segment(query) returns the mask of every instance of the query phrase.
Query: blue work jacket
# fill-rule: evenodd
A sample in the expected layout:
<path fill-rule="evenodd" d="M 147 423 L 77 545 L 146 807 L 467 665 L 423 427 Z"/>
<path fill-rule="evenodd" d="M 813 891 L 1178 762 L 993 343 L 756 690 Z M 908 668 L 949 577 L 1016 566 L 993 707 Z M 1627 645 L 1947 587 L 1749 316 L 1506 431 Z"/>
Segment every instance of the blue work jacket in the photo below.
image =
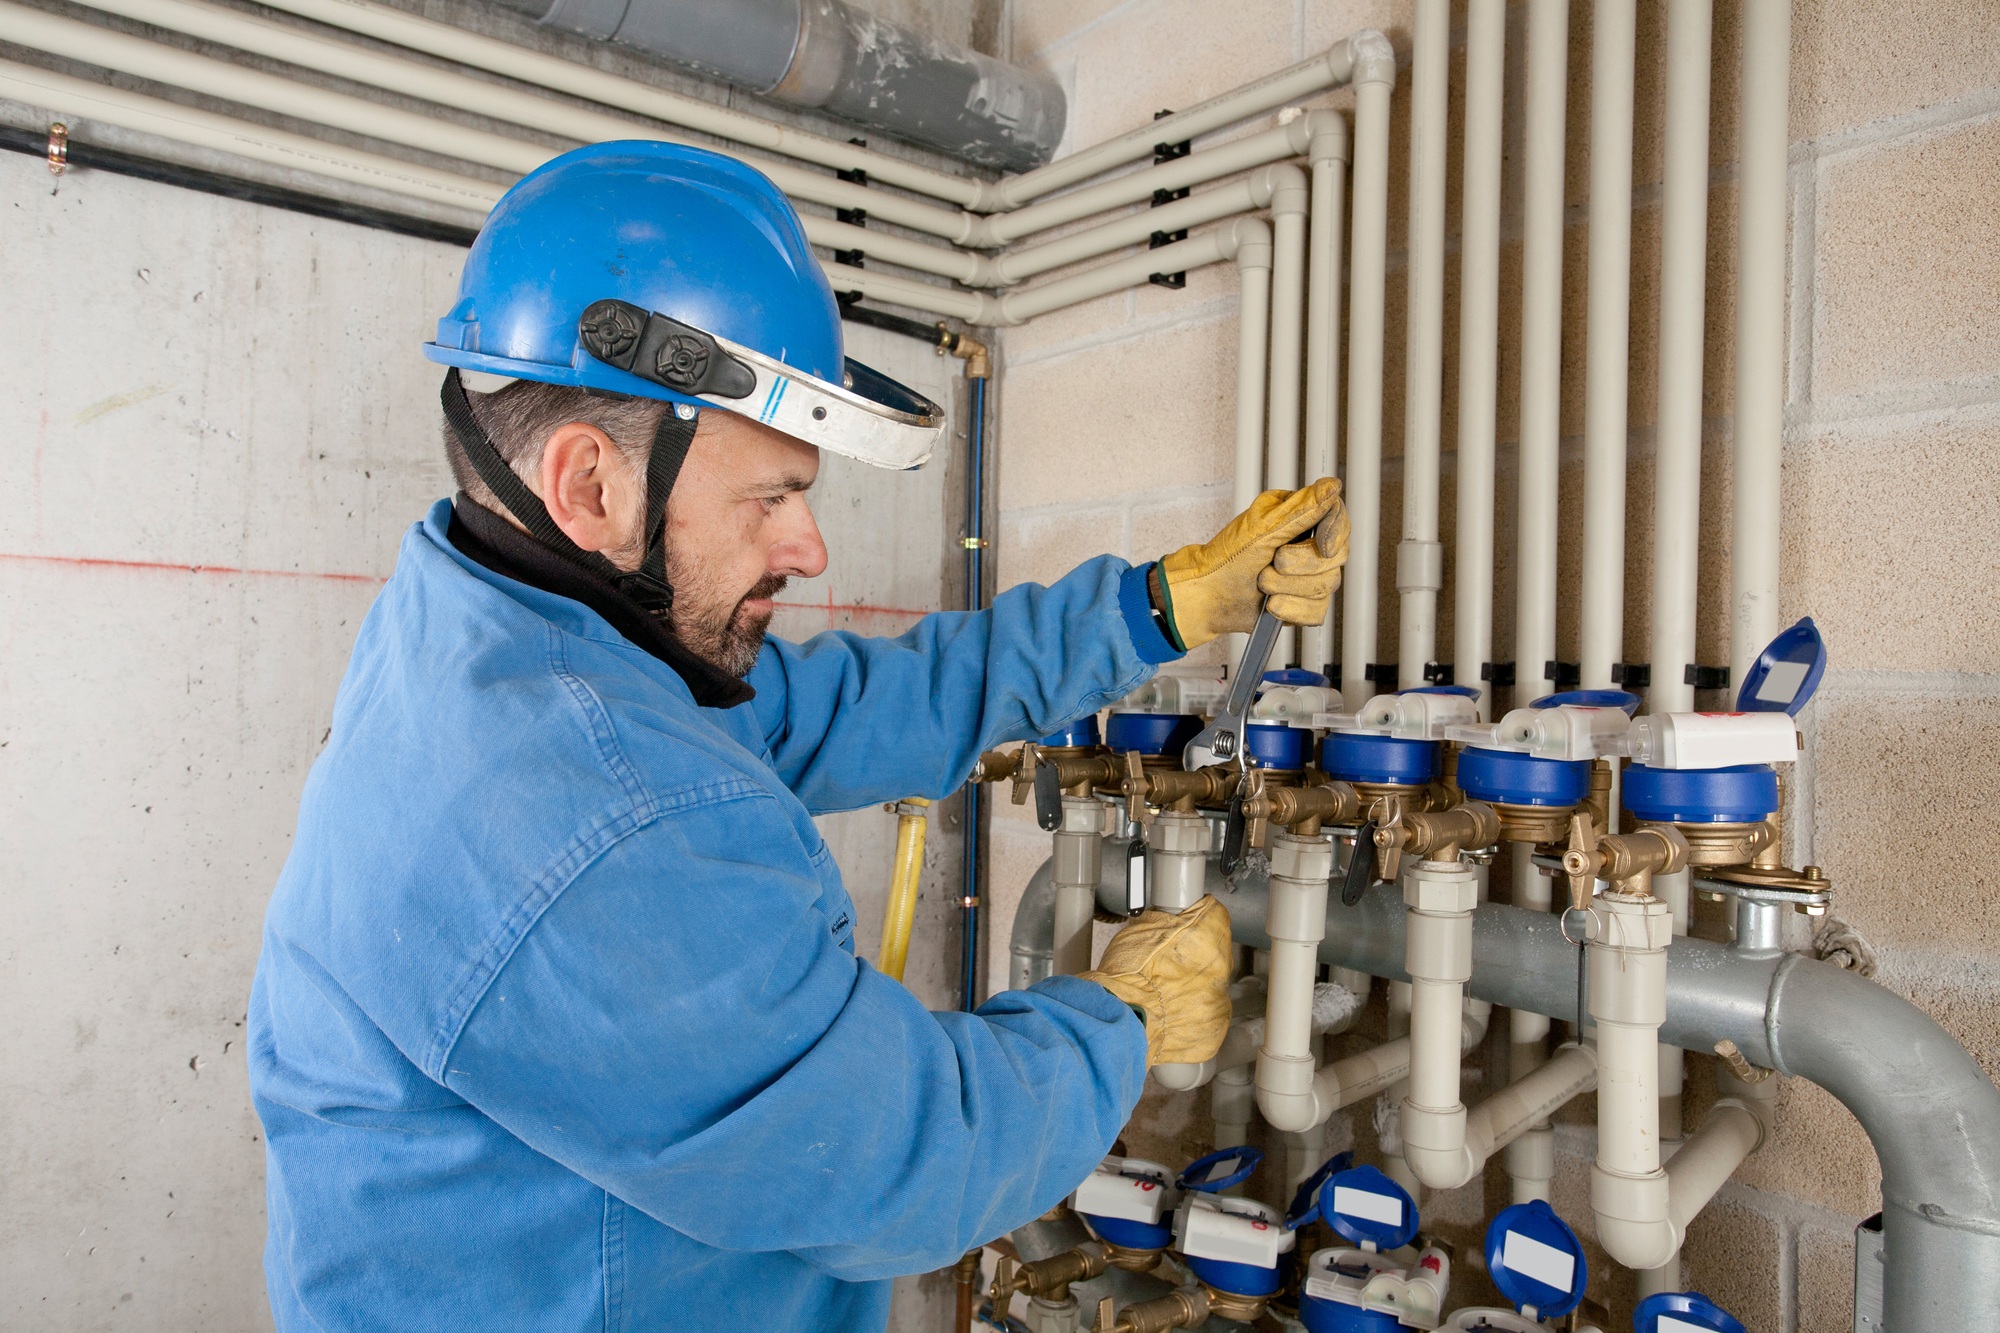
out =
<path fill-rule="evenodd" d="M 932 1270 L 1050 1208 L 1089 1173 L 1130 1115 L 1145 1075 L 1145 1033 L 1130 1009 L 1095 984 L 1066 977 L 993 997 L 975 1014 L 931 1011 L 853 952 L 854 908 L 810 815 L 958 787 L 983 747 L 1048 732 L 1121 696 L 1173 652 L 1146 614 L 1142 571 L 1103 556 L 1050 587 L 1017 586 L 983 613 L 935 613 L 894 640 L 827 632 L 801 644 L 767 640 L 740 707 L 700 708 L 682 677 L 581 603 L 495 573 L 454 548 L 444 501 L 406 535 L 395 571 L 362 625 L 270 908 L 249 1013 L 250 1083 L 267 1138 L 267 1287 L 280 1330 L 882 1329 L 892 1276 Z"/>

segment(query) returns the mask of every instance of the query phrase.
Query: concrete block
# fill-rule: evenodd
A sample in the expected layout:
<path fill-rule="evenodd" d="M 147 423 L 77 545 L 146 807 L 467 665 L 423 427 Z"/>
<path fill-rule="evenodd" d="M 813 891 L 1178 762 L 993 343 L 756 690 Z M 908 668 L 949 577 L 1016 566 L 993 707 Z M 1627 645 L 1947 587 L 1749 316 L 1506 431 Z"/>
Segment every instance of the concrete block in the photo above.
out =
<path fill-rule="evenodd" d="M 1778 1136 L 1741 1165 L 1733 1180 L 1748 1189 L 1798 1198 L 1841 1213 L 1862 1216 L 1880 1207 L 1880 1175 L 1872 1147 L 1857 1121 L 1829 1094 L 1805 1080 L 1788 1078 L 1781 1084 L 1777 1112 Z M 1707 1077 L 1702 1059 L 1690 1060 L 1690 1086 Z M 1700 1115 L 1691 1096 L 1688 1125 L 1698 1125 Z"/>
<path fill-rule="evenodd" d="M 1982 0 L 1935 0 L 1918 6 L 1891 0 L 1822 0 L 1793 10 L 1790 131 L 1794 140 L 1820 138 L 1893 116 L 1936 107 L 2000 82 L 2000 9 Z"/>
<path fill-rule="evenodd" d="M 1046 64 L 1055 52 L 1051 49 L 1064 44 L 1076 34 L 1115 10 L 1126 7 L 1122 0 L 1021 0 L 1009 7 L 1011 22 L 1011 46 L 1015 59 L 1027 64 Z"/>
<path fill-rule="evenodd" d="M 1787 447 L 1783 520 L 1787 615 L 1811 613 L 1838 648 L 1843 669 L 1987 671 L 2000 651 L 2000 625 L 1963 591 L 2000 581 L 2000 562 L 1987 519 L 2000 499 L 2000 417 L 1957 415 L 1912 421 L 1907 418 L 1837 430 Z"/>
<path fill-rule="evenodd" d="M 1737 1317 L 1747 1328 L 1775 1330 L 1784 1327 L 1786 1273 L 1783 1253 L 1786 1243 L 1784 1223 L 1766 1208 L 1774 1208 L 1778 1201 L 1761 1199 L 1754 1191 L 1728 1186 L 1690 1225 L 1682 1253 L 1683 1277 L 1688 1289 L 1699 1290 Z"/>
<path fill-rule="evenodd" d="M 1142 339 L 1033 363 L 1013 370 L 1001 384 L 1003 427 L 999 497 L 1003 509 L 1103 498 L 1170 485 L 1204 484 L 1229 474 L 1233 454 L 1236 342 L 1235 320 L 1223 319 L 1170 329 Z"/>
<path fill-rule="evenodd" d="M 1129 557 L 1135 564 L 1157 559 L 1189 543 L 1205 541 L 1227 523 L 1233 513 L 1233 502 L 1225 485 L 1217 484 L 1206 488 L 1204 493 L 1169 499 L 1135 501 L 1131 514 Z"/>
<path fill-rule="evenodd" d="M 1992 246 L 1989 221 L 2000 208 L 2000 121 L 1985 120 L 1840 159 L 1821 178 L 1818 200 L 1813 390 L 1816 397 L 1839 397 L 1991 374 L 2000 350 L 2000 329 L 1990 317 L 2000 287 L 2000 250 Z"/>
<path fill-rule="evenodd" d="M 1122 554 L 1126 545 L 1126 517 L 1122 507 L 1116 505 L 1046 511 L 1005 512 L 1001 515 L 998 582 L 1002 588 L 1025 582 L 1052 584 L 1087 559 L 1104 553 Z"/>
<path fill-rule="evenodd" d="M 1854 1241 L 1852 1229 L 1834 1230 L 1811 1226 L 1799 1228 L 1796 1241 L 1796 1307 L 1799 1333 L 1853 1333 L 1853 1306 Z"/>

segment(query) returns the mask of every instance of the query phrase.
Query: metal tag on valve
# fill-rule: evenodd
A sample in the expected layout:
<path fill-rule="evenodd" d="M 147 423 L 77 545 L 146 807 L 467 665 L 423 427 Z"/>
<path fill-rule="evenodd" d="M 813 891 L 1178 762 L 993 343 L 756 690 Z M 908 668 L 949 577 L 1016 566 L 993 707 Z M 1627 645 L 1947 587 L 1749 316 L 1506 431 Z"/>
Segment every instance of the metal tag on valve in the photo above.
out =
<path fill-rule="evenodd" d="M 1145 910 L 1148 902 L 1146 847 L 1142 830 L 1136 830 L 1127 847 L 1127 883 L 1126 906 L 1128 915 L 1136 915 Z"/>

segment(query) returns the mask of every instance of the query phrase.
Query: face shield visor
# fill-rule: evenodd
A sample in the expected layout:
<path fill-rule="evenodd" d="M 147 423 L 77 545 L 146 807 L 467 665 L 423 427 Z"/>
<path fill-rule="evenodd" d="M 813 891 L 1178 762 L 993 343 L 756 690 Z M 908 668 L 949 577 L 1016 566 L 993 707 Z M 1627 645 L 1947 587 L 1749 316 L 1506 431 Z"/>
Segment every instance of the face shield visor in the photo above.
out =
<path fill-rule="evenodd" d="M 603 300 L 590 305 L 579 319 L 579 344 L 592 357 L 672 391 L 677 397 L 739 413 L 819 448 L 879 467 L 902 470 L 920 467 L 929 460 L 946 427 L 944 410 L 921 394 L 853 360 L 847 359 L 843 384 L 836 385 L 801 372 L 763 354 L 674 319 L 619 300 Z"/>

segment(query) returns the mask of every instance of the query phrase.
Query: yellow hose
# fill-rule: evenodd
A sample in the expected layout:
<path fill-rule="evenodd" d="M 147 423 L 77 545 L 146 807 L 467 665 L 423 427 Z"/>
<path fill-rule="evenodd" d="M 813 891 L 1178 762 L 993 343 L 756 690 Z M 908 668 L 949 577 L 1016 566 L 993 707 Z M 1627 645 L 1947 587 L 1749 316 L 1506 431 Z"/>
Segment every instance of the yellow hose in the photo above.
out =
<path fill-rule="evenodd" d="M 898 815 L 897 839 L 884 923 L 879 970 L 898 981 L 903 979 L 913 926 L 928 821 L 923 811 L 932 803 L 927 799 L 912 797 L 891 807 Z"/>

